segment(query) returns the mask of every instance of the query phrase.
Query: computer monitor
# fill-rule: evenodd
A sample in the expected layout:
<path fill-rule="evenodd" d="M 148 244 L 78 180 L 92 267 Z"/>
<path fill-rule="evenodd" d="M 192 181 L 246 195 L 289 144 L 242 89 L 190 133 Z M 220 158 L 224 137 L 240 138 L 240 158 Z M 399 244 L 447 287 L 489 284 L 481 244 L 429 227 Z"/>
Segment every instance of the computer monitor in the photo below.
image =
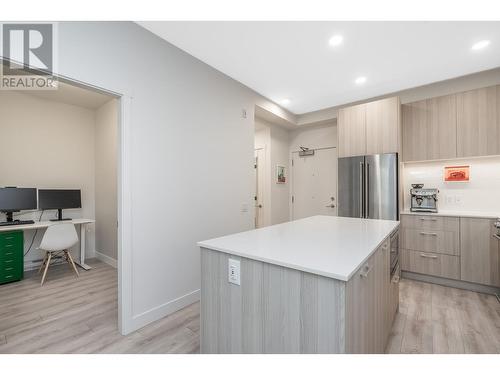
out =
<path fill-rule="evenodd" d="M 58 219 L 55 221 L 67 220 L 71 219 L 63 219 L 62 214 L 62 209 L 72 209 L 81 208 L 81 191 L 79 190 L 46 189 L 39 189 L 38 192 L 39 208 L 42 210 L 58 209 Z"/>
<path fill-rule="evenodd" d="M 0 212 L 6 213 L 7 217 L 7 222 L 13 222 L 13 217 L 12 213 L 17 212 L 23 210 L 30 210 L 37 209 L 37 201 L 36 188 L 26 188 L 8 187 L 0 188 Z"/>

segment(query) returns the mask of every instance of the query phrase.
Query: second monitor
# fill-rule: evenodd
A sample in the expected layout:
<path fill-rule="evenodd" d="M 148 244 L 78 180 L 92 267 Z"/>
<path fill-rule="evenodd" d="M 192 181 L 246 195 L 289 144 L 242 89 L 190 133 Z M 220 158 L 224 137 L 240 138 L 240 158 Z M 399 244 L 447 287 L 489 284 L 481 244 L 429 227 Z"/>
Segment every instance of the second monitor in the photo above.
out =
<path fill-rule="evenodd" d="M 54 221 L 71 220 L 70 218 L 64 219 L 62 216 L 62 209 L 72 209 L 81 208 L 81 191 L 79 190 L 46 189 L 39 189 L 38 191 L 39 209 L 44 210 L 58 209 L 58 218 Z"/>

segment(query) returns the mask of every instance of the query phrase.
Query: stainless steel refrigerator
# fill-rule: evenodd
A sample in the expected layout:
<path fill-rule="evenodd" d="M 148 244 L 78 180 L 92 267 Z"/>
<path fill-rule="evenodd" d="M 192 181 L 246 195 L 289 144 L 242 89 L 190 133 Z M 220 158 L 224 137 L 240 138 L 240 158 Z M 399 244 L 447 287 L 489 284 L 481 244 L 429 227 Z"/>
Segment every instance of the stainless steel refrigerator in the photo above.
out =
<path fill-rule="evenodd" d="M 339 158 L 338 161 L 338 216 L 377 219 L 398 220 L 398 160 L 396 152 L 389 154 L 381 154 Z"/>

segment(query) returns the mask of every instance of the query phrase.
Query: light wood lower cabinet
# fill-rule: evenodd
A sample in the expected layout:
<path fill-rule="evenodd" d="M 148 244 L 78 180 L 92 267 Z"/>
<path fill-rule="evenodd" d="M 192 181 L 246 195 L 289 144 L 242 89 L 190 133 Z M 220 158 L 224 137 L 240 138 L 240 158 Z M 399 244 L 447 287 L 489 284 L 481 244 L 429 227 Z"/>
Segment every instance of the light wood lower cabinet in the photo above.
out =
<path fill-rule="evenodd" d="M 457 256 L 448 255 L 403 249 L 401 255 L 402 257 L 401 262 L 403 270 L 418 273 L 453 279 L 460 279 L 460 258 Z"/>
<path fill-rule="evenodd" d="M 402 270 L 490 286 L 500 287 L 500 240 L 495 237 L 496 229 L 494 225 L 495 220 L 482 218 L 452 217 L 443 217 L 427 215 L 403 215 L 401 217 L 401 228 L 402 233 L 400 245 L 401 249 L 401 264 Z"/>
<path fill-rule="evenodd" d="M 380 247 L 348 282 L 346 286 L 346 349 L 348 353 L 383 353 L 395 314 L 394 306 L 391 306 L 391 291 L 389 261 L 390 242 L 388 238 Z"/>
<path fill-rule="evenodd" d="M 201 248 L 201 286 L 200 349 L 203 353 L 383 353 L 397 309 L 394 299 L 396 284 L 390 284 L 389 254 L 391 241 L 387 238 L 382 244 L 347 282 L 207 249 Z M 241 285 L 230 284 L 227 279 L 227 267 L 229 259 L 238 259 L 241 263 Z"/>
<path fill-rule="evenodd" d="M 418 229 L 404 228 L 402 232 L 403 233 L 402 240 L 402 247 L 405 249 L 453 255 L 459 255 L 459 231 L 447 231 L 431 229 Z"/>
<path fill-rule="evenodd" d="M 495 220 L 468 218 L 461 218 L 460 232 L 461 244 L 461 276 L 462 280 L 481 284 L 496 286 L 500 287 L 500 241 L 494 235 L 496 231 L 493 225 Z"/>

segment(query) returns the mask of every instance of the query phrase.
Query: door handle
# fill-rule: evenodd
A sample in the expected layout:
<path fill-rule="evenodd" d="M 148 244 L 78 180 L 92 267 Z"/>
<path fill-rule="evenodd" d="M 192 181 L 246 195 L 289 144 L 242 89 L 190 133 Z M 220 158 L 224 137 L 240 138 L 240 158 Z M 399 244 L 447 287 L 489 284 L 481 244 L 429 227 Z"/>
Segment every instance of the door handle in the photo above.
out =
<path fill-rule="evenodd" d="M 330 205 L 326 205 L 325 207 L 330 208 L 335 208 L 335 205 L 333 204 L 328 204 Z"/>
<path fill-rule="evenodd" d="M 360 273 L 360 277 L 363 278 L 367 278 L 369 273 L 370 273 L 373 267 L 369 265 L 365 267 L 365 272 Z"/>
<path fill-rule="evenodd" d="M 359 184 L 360 188 L 359 189 L 359 196 L 360 214 L 360 218 L 364 218 L 364 203 L 363 205 L 364 199 L 363 200 L 364 192 L 364 163 L 360 161 L 360 169 Z"/>
<path fill-rule="evenodd" d="M 425 232 L 420 232 L 420 235 L 426 235 L 433 236 L 437 236 L 437 233 Z"/>
<path fill-rule="evenodd" d="M 365 192 L 366 202 L 365 201 L 366 209 L 366 218 L 369 218 L 370 214 L 369 209 L 369 189 L 370 185 L 369 176 L 369 163 L 366 163 L 366 178 L 365 176 L 366 182 Z"/>
<path fill-rule="evenodd" d="M 435 259 L 439 258 L 437 256 L 424 254 L 425 253 L 421 253 L 420 256 L 426 258 Z"/>

